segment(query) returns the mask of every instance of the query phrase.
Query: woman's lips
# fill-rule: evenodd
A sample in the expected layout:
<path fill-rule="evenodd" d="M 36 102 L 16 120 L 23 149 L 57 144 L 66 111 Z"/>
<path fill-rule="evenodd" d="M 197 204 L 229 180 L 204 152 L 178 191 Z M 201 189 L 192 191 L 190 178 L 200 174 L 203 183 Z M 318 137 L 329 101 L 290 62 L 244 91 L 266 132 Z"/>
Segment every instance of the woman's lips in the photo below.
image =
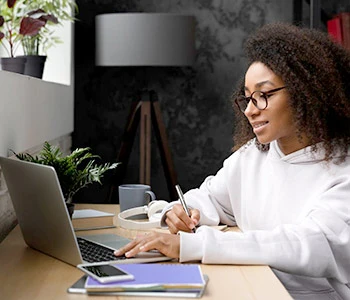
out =
<path fill-rule="evenodd" d="M 254 133 L 257 134 L 263 130 L 268 123 L 268 121 L 264 121 L 262 122 L 255 122 L 251 124 L 253 128 Z"/>

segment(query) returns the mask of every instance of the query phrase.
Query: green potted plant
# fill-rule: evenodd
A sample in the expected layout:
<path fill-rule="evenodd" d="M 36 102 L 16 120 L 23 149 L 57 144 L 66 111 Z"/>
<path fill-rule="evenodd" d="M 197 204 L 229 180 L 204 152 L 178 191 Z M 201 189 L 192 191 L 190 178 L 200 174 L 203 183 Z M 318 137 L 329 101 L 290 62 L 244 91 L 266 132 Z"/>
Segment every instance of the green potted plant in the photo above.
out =
<path fill-rule="evenodd" d="M 64 156 L 61 150 L 57 147 L 45 142 L 42 149 L 39 154 L 34 156 L 28 153 L 16 153 L 12 151 L 18 159 L 30 162 L 51 166 L 55 168 L 61 187 L 63 195 L 66 201 L 68 208 L 71 207 L 72 199 L 75 194 L 81 189 L 95 182 L 102 184 L 101 180 L 105 172 L 112 169 L 115 169 L 119 163 L 106 163 L 102 165 L 95 164 L 95 159 L 100 157 L 92 154 L 90 148 L 78 148 L 68 155 Z"/>
<path fill-rule="evenodd" d="M 16 72 L 41 78 L 46 57 L 47 51 L 49 48 L 61 42 L 60 38 L 54 35 L 54 30 L 55 26 L 62 25 L 62 21 L 69 21 L 73 22 L 75 20 L 74 15 L 77 11 L 77 3 L 73 0 L 7 0 L 0 4 L 1 13 L 0 20 L 0 40 L 9 57 L 2 60 L 2 65 L 9 61 L 11 62 L 25 59 L 25 67 L 22 72 L 14 70 Z M 25 56 L 18 57 L 16 54 L 20 47 Z M 39 72 L 33 69 L 33 64 L 39 64 Z"/>

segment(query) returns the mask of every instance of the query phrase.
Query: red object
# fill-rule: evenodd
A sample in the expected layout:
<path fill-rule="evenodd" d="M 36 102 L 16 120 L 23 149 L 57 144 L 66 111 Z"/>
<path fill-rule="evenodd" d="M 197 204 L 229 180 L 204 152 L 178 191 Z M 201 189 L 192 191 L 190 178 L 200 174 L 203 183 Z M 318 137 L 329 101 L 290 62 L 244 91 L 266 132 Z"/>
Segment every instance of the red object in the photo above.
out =
<path fill-rule="evenodd" d="M 343 44 L 342 27 L 340 15 L 335 17 L 327 21 L 327 28 L 328 32 L 334 41 L 338 43 Z"/>

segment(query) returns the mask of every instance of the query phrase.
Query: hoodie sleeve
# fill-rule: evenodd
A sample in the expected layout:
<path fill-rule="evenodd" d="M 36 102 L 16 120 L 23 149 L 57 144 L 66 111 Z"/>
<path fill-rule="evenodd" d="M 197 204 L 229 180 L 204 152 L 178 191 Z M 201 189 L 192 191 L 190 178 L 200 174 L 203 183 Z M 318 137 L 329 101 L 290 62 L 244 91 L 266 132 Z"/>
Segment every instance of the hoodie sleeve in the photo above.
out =
<path fill-rule="evenodd" d="M 198 209 L 201 213 L 200 221 L 199 225 L 209 225 L 214 226 L 220 223 L 226 224 L 230 226 L 235 226 L 236 224 L 229 194 L 227 182 L 228 178 L 232 178 L 232 174 L 228 174 L 239 170 L 236 166 L 236 162 L 238 159 L 238 155 L 233 154 L 223 162 L 223 167 L 214 175 L 208 176 L 200 186 L 199 188 L 192 189 L 185 193 L 184 195 L 186 202 L 189 207 Z M 179 203 L 179 201 L 175 201 L 170 203 L 162 210 L 161 226 L 166 228 L 165 215 L 175 203 Z M 240 181 L 236 181 L 237 186 Z M 235 187 L 230 187 L 236 191 Z M 240 178 L 240 175 L 235 177 Z"/>
<path fill-rule="evenodd" d="M 324 194 L 320 195 L 318 200 L 305 217 L 297 224 L 283 224 L 271 230 L 256 230 L 244 232 L 221 232 L 205 226 L 200 227 L 196 234 L 186 233 L 181 233 L 180 261 L 200 260 L 204 263 L 213 264 L 265 264 L 285 272 L 315 277 L 333 278 L 343 283 L 350 283 L 350 196 L 350 177 L 338 179 Z"/>

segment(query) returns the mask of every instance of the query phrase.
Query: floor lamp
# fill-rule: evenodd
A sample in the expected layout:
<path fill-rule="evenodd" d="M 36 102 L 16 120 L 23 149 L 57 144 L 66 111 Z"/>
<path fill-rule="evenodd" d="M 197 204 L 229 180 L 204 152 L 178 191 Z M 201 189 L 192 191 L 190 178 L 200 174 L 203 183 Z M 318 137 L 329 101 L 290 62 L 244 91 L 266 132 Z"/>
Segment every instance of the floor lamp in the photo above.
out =
<path fill-rule="evenodd" d="M 121 67 L 144 66 L 189 66 L 194 63 L 195 53 L 195 21 L 193 16 L 159 13 L 110 13 L 96 16 L 96 66 L 117 66 Z M 118 168 L 109 195 L 109 202 L 111 202 L 113 191 L 124 179 L 130 154 L 139 124 L 140 124 L 140 164 L 139 183 L 150 184 L 151 178 L 151 123 L 154 130 L 167 183 L 170 199 L 174 200 L 178 198 L 175 188 L 177 177 L 172 160 L 164 124 L 157 96 L 154 91 L 147 91 L 142 93 L 139 99 L 135 99 L 132 103 L 122 139 L 121 147 L 118 154 L 117 161 L 122 163 Z"/>

